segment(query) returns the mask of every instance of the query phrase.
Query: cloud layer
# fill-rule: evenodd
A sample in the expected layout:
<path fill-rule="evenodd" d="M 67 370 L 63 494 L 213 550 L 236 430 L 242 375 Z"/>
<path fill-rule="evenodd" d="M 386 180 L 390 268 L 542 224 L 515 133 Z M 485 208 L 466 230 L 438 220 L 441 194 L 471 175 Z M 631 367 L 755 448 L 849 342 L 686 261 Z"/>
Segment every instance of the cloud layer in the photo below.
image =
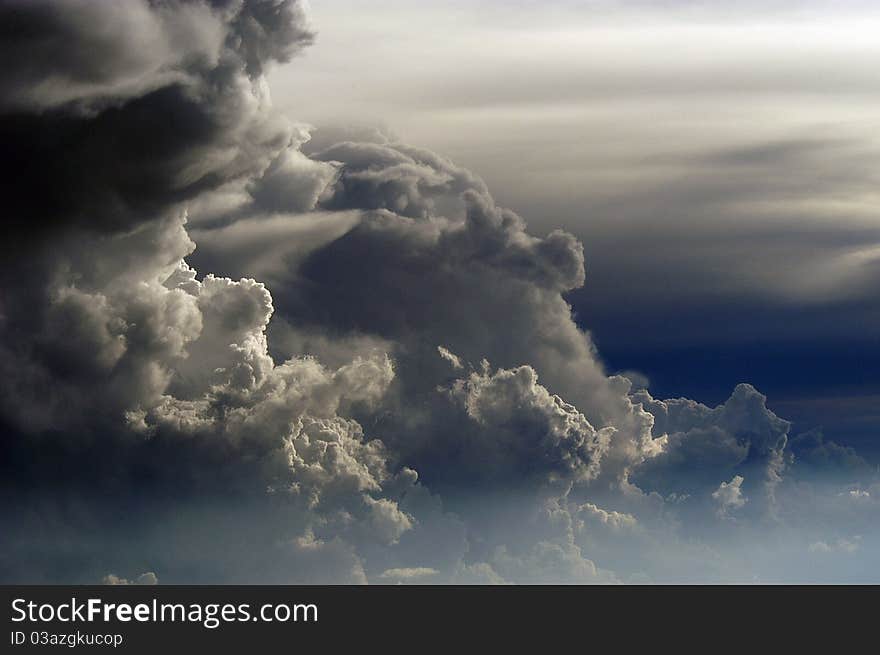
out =
<path fill-rule="evenodd" d="M 764 396 L 743 383 L 716 409 L 686 399 L 656 400 L 638 375 L 609 375 L 564 297 L 587 280 L 582 244 L 563 230 L 531 235 L 523 218 L 499 206 L 478 176 L 434 153 L 398 142 L 377 130 L 311 131 L 273 110 L 265 77 L 268 66 L 287 60 L 313 41 L 313 31 L 297 1 L 133 2 L 109 7 L 70 1 L 3 3 L 4 54 L 18 62 L 1 73 L 0 129 L 9 148 L 2 175 L 16 181 L 6 196 L 10 236 L 2 265 L 0 417 L 3 463 L 0 577 L 8 582 L 353 582 L 568 583 L 797 577 L 798 570 L 773 572 L 781 559 L 858 555 L 874 537 L 863 529 L 876 515 L 874 474 L 856 454 L 815 433 L 789 439 L 790 424 L 767 409 Z M 824 509 L 834 520 L 805 514 L 818 497 Z M 833 459 L 839 477 L 815 484 Z M 779 538 L 772 545 L 758 535 L 769 529 Z M 748 554 L 762 548 L 766 559 L 755 564 Z"/>

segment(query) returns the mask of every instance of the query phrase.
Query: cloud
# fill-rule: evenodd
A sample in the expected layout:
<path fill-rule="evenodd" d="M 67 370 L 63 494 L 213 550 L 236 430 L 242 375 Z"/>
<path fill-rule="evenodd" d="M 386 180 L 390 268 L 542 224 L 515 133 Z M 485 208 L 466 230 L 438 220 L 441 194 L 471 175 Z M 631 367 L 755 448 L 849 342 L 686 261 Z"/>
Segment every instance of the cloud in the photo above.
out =
<path fill-rule="evenodd" d="M 13 473 L 6 481 L 9 545 L 20 561 L 3 561 L 4 579 L 44 579 L 52 565 L 28 545 L 37 537 L 24 518 L 46 497 L 54 499 L 42 512 L 70 540 L 73 565 L 55 578 L 66 581 L 87 575 L 96 557 L 129 569 L 123 544 L 131 532 L 141 537 L 129 556 L 168 571 L 190 561 L 190 580 L 229 569 L 226 579 L 303 576 L 306 561 L 316 570 L 352 573 L 333 579 L 364 580 L 363 566 L 352 544 L 364 540 L 393 545 L 415 522 L 397 505 L 398 497 L 415 484 L 380 441 L 366 438 L 358 422 L 344 416 L 354 406 L 369 408 L 386 392 L 395 372 L 384 352 L 352 359 L 331 369 L 306 356 L 275 363 L 265 333 L 274 308 L 269 290 L 255 279 L 200 275 L 183 260 L 195 247 L 185 231 L 186 202 L 205 192 L 243 184 L 262 211 L 274 203 L 310 209 L 315 202 L 293 199 L 317 195 L 332 168 L 298 153 L 303 133 L 271 110 L 262 72 L 273 61 L 284 61 L 312 39 L 299 3 L 254 1 L 242 3 L 132 3 L 108 9 L 109 31 L 92 3 L 7 3 L 1 11 L 20 32 L 6 47 L 37 43 L 41 49 L 28 65 L 7 70 L 0 128 L 9 139 L 20 182 L 8 197 L 12 239 L 22 247 L 3 264 L 4 302 L 0 364 L 6 381 L 0 399 L 7 438 L 2 449 Z M 99 525 L 106 513 L 142 505 L 142 517 L 119 532 L 105 524 L 100 544 L 67 518 L 58 494 L 82 502 Z M 256 541 L 249 550 L 231 544 L 228 559 L 205 548 L 233 519 Z M 166 511 L 161 498 L 172 499 L 189 523 L 159 519 Z M 212 508 L 223 501 L 237 506 L 222 517 Z M 115 498 L 102 504 L 89 500 L 95 492 Z M 131 55 L 130 34 L 143 41 Z M 397 485 L 394 497 L 385 494 L 384 484 Z M 65 476 L 51 473 L 63 460 Z M 322 569 L 315 559 L 336 563 Z"/>
<path fill-rule="evenodd" d="M 852 554 L 859 550 L 860 546 L 861 537 L 857 536 L 852 539 L 841 538 L 831 543 L 823 541 L 818 541 L 810 544 L 808 550 L 812 553 L 818 553 L 825 554 L 839 552 L 839 553 Z"/>
<path fill-rule="evenodd" d="M 638 524 L 637 519 L 632 515 L 627 513 L 615 511 L 608 511 L 592 503 L 585 503 L 577 508 L 577 515 L 580 520 L 584 522 L 584 527 L 588 526 L 590 523 L 597 522 L 605 526 L 609 526 L 613 531 L 629 531 L 635 529 Z"/>
<path fill-rule="evenodd" d="M 146 572 L 136 577 L 132 582 L 125 578 L 121 578 L 114 574 L 107 574 L 102 580 L 102 584 L 109 585 L 154 585 L 158 584 L 158 577 L 152 572 Z"/>
<path fill-rule="evenodd" d="M 172 5 L 156 8 L 141 0 L 107 8 L 82 0 L 42 1 L 29 2 L 15 0 L 4 4 L 3 56 L 18 63 L 5 69 L 1 79 L 4 108 L 45 109 L 68 103 L 82 103 L 85 109 L 140 95 L 182 79 L 190 70 L 217 65 L 224 43 L 225 32 L 223 16 L 206 4 Z"/>
<path fill-rule="evenodd" d="M 720 517 L 727 518 L 732 512 L 741 508 L 746 504 L 748 500 L 743 494 L 741 489 L 744 479 L 741 475 L 736 475 L 728 482 L 722 482 L 719 486 L 717 490 L 712 493 L 712 498 L 718 503 L 718 513 Z"/>
<path fill-rule="evenodd" d="M 778 417 L 766 407 L 766 397 L 747 384 L 739 384 L 726 402 L 714 408 L 686 399 L 654 400 L 645 389 L 632 394 L 654 418 L 653 433 L 666 435 L 663 452 L 635 469 L 632 480 L 638 485 L 665 493 L 688 494 L 692 503 L 709 494 L 725 508 L 730 503 L 738 507 L 743 479 L 750 480 L 743 489 L 752 500 L 751 504 L 757 512 L 773 513 L 775 504 L 775 491 L 791 458 L 787 445 L 790 423 Z"/>
<path fill-rule="evenodd" d="M 398 581 L 404 581 L 421 580 L 435 576 L 440 572 L 432 568 L 426 567 L 413 567 L 411 568 L 397 568 L 389 569 L 381 573 L 379 577 L 386 579 Z"/>
<path fill-rule="evenodd" d="M 500 206 L 477 175 L 430 151 L 407 145 L 380 131 L 314 134 L 272 108 L 264 74 L 273 63 L 289 59 L 314 38 L 298 1 L 132 3 L 102 11 L 94 3 L 68 2 L 8 2 L 0 11 L 0 25 L 16 34 L 3 46 L 13 62 L 34 44 L 34 57 L 3 72 L 0 130 L 9 153 L 1 173 L 8 179 L 9 255 L 1 265 L 0 347 L 1 577 L 8 581 L 128 581 L 110 571 L 147 571 L 134 582 L 362 583 L 373 581 L 610 583 L 686 571 L 686 557 L 709 579 L 733 578 L 730 530 L 779 523 L 820 494 L 784 477 L 800 463 L 854 462 L 857 456 L 813 434 L 788 441 L 790 424 L 768 409 L 765 397 L 745 383 L 715 409 L 687 399 L 656 400 L 642 375 L 608 375 L 589 336 L 575 322 L 566 295 L 587 280 L 581 241 L 561 229 L 533 235 L 520 215 Z M 850 525 L 869 523 L 875 510 L 870 496 L 850 504 Z M 846 498 L 837 490 L 824 498 L 830 516 Z M 707 520 L 719 508 L 739 521 Z"/>
<path fill-rule="evenodd" d="M 456 369 L 460 369 L 465 368 L 460 359 L 460 358 L 442 346 L 437 347 L 438 352 L 442 358 L 448 361 L 452 367 Z"/>
<path fill-rule="evenodd" d="M 542 483 L 560 480 L 590 480 L 596 476 L 613 431 L 609 429 L 597 431 L 578 410 L 539 384 L 536 372 L 527 365 L 516 369 L 476 372 L 454 382 L 448 392 L 453 405 L 447 412 L 454 417 L 456 409 L 462 414 L 457 427 L 453 417 L 444 428 L 448 434 L 454 434 L 461 442 L 444 444 L 450 451 L 459 453 L 460 460 L 445 465 L 459 476 L 458 484 L 490 479 L 496 483 L 513 480 L 520 487 L 536 476 Z"/>
<path fill-rule="evenodd" d="M 871 478 L 872 469 L 866 460 L 858 454 L 854 448 L 840 445 L 832 440 L 827 439 L 820 428 L 814 429 L 797 435 L 791 441 L 790 449 L 794 457 L 794 465 L 811 474 L 836 475 L 846 478 L 861 477 Z"/>
<path fill-rule="evenodd" d="M 426 480 L 437 482 L 442 462 L 415 452 L 422 443 L 429 447 L 448 410 L 435 391 L 450 380 L 449 365 L 437 357 L 438 344 L 464 362 L 488 361 L 509 370 L 527 363 L 541 378 L 547 389 L 577 407 L 590 422 L 603 427 L 613 423 L 619 435 L 610 450 L 619 470 L 655 451 L 644 414 L 627 399 L 628 381 L 606 376 L 587 335 L 576 326 L 563 294 L 583 283 L 585 272 L 581 245 L 571 235 L 556 230 L 541 238 L 530 235 L 521 217 L 497 205 L 476 176 L 429 152 L 386 140 L 360 144 L 345 142 L 314 154 L 339 166 L 339 178 L 325 192 L 321 205 L 326 209 L 362 208 L 360 220 L 352 229 L 281 271 L 268 274 L 277 281 L 275 297 L 278 315 L 299 330 L 340 335 L 367 334 L 396 343 L 397 381 L 392 391 L 394 410 L 387 412 L 376 426 L 387 443 L 407 451 Z M 424 408 L 415 414 L 404 409 L 409 405 Z"/>

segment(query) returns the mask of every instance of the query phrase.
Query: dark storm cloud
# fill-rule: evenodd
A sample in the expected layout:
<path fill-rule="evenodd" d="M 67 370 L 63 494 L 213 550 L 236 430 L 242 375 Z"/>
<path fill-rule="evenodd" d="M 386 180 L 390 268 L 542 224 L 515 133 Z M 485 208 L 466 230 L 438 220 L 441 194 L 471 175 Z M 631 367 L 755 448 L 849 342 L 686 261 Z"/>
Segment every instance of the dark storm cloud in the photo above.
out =
<path fill-rule="evenodd" d="M 621 576 L 594 560 L 593 551 L 627 569 L 612 553 L 627 551 L 648 578 L 664 570 L 677 548 L 722 579 L 732 568 L 705 554 L 747 520 L 776 521 L 787 509 L 780 496 L 803 491 L 785 486 L 788 467 L 827 460 L 855 461 L 831 442 L 805 435 L 788 445 L 789 424 L 768 410 L 763 396 L 746 384 L 715 409 L 687 400 L 656 400 L 636 374 L 609 376 L 565 299 L 586 277 L 582 244 L 564 230 L 533 236 L 519 215 L 498 205 L 478 176 L 429 151 L 405 145 L 380 132 L 310 133 L 273 111 L 263 75 L 272 62 L 286 60 L 313 39 L 300 4 L 292 1 L 126 3 L 109 7 L 73 1 L 0 4 L 8 58 L 36 57 L 3 72 L 0 132 L 8 146 L 7 256 L 2 265 L 0 424 L 3 428 L 0 578 L 19 581 L 367 582 L 423 580 L 469 582 L 616 582 Z M 877 509 L 859 505 L 837 535 L 810 534 L 811 542 L 841 552 L 846 525 L 864 525 Z M 865 500 L 875 491 L 866 480 L 836 503 Z M 201 255 L 185 225 L 189 211 Z M 192 262 L 209 263 L 216 274 L 197 271 Z M 683 546 L 694 533 L 708 541 Z"/>
<path fill-rule="evenodd" d="M 135 96 L 185 77 L 188 70 L 216 65 L 226 31 L 221 17 L 215 14 L 204 4 L 154 6 L 140 1 L 106 4 L 77 0 L 44 1 L 6 0 L 2 7 L 2 53 L 5 59 L 16 64 L 5 68 L 0 75 L 4 112 L 20 109 L 45 109 L 68 103 L 78 103 L 77 110 L 88 112 L 94 103 L 110 103 Z"/>
<path fill-rule="evenodd" d="M 237 197 L 229 208 L 252 221 L 321 207 L 383 209 L 368 220 L 387 221 L 382 248 L 403 218 L 384 209 L 408 210 L 426 222 L 412 232 L 404 227 L 399 238 L 429 253 L 422 268 L 444 260 L 467 271 L 455 287 L 488 271 L 497 289 L 509 271 L 532 301 L 565 316 L 560 292 L 581 284 L 583 267 L 579 244 L 563 232 L 539 240 L 528 235 L 519 216 L 496 207 L 476 177 L 429 152 L 401 145 L 377 151 L 352 143 L 326 149 L 326 162 L 299 154 L 303 133 L 271 111 L 261 74 L 268 61 L 285 58 L 311 38 L 295 2 L 253 2 L 212 5 L 195 3 L 131 4 L 113 16 L 119 34 L 104 35 L 86 5 L 4 4 L 25 42 L 39 45 L 44 62 L 7 76 L 2 130 L 12 154 L 3 173 L 20 183 L 9 191 L 9 224 L 17 238 L 4 267 L 3 353 L 4 476 L 4 578 L 24 580 L 122 580 L 156 568 L 164 580 L 306 580 L 365 581 L 364 552 L 382 564 L 373 574 L 403 568 L 375 553 L 394 552 L 400 563 L 415 558 L 443 563 L 445 578 L 499 580 L 488 563 L 462 563 L 467 544 L 451 539 L 447 553 L 420 549 L 440 529 L 453 536 L 459 523 L 419 486 L 416 473 L 381 441 L 370 439 L 350 416 L 385 410 L 380 403 L 396 374 L 391 360 L 375 349 L 330 369 L 311 358 L 293 358 L 278 365 L 269 354 L 265 331 L 274 306 L 267 288 L 253 280 L 198 275 L 182 260 L 194 250 L 183 224 L 187 203 L 208 192 Z M 531 425 L 523 448 L 512 424 L 506 438 L 515 449 L 488 447 L 497 459 L 484 480 L 511 480 L 528 465 L 539 479 L 594 476 L 604 447 L 599 434 L 575 408 L 551 397 L 527 368 L 461 381 L 434 398 L 479 439 L 511 421 Z M 570 544 L 529 547 L 499 559 L 512 571 L 535 568 L 558 549 L 565 565 L 595 570 Z M 113 59 L 113 51 L 128 46 L 127 32 L 154 31 L 156 58 Z M 435 197 L 468 209 L 466 223 L 432 219 Z M 69 545 L 65 553 L 37 547 L 40 522 L 50 523 Z M 203 46 L 172 33 L 192 17 L 210 38 Z M 587 345 L 570 323 L 569 345 L 601 377 Z M 61 45 L 72 40 L 74 58 L 97 58 L 56 67 Z M 227 538 L 224 554 L 211 549 L 220 534 L 248 534 L 247 543 Z M 537 463 L 529 463 L 533 439 L 544 455 Z M 370 330 L 373 344 L 383 344 L 382 330 Z M 412 330 L 403 324 L 388 332 L 395 337 Z M 114 516 L 136 515 L 120 529 Z M 525 402 L 520 414 L 504 415 Z"/>
<path fill-rule="evenodd" d="M 461 448 L 441 445 L 462 428 L 454 425 L 456 412 L 435 388 L 448 382 L 452 373 L 437 353 L 438 346 L 475 365 L 485 358 L 494 366 L 512 370 L 526 363 L 533 367 L 548 390 L 576 406 L 588 421 L 600 428 L 613 423 L 617 429 L 607 470 L 621 471 L 654 448 L 644 416 L 626 398 L 627 381 L 607 378 L 586 334 L 576 328 L 562 294 L 584 283 L 584 263 L 580 244 L 569 234 L 557 230 L 540 239 L 529 235 L 520 216 L 498 207 L 478 178 L 434 154 L 392 142 L 378 143 L 345 142 L 312 155 L 333 161 L 340 170 L 335 182 L 324 191 L 320 206 L 336 209 L 359 207 L 368 210 L 350 231 L 316 250 L 284 276 L 280 270 L 268 275 L 280 281 L 274 291 L 278 315 L 301 332 L 329 332 L 342 336 L 369 334 L 395 343 L 396 378 L 388 411 L 374 424 L 385 440 L 405 454 L 429 484 L 447 485 L 455 475 L 459 485 L 484 483 L 476 469 L 465 479 L 470 466 L 456 466 L 447 457 Z"/>
<path fill-rule="evenodd" d="M 655 401 L 642 391 L 627 399 L 628 380 L 605 378 L 591 351 L 575 361 L 576 369 L 569 380 L 549 349 L 589 343 L 577 329 L 554 344 L 554 330 L 573 325 L 567 307 L 554 314 L 517 300 L 541 293 L 556 300 L 582 276 L 562 273 L 571 267 L 562 256 L 548 258 L 560 269 L 552 276 L 532 273 L 546 268 L 537 248 L 530 254 L 519 252 L 516 238 L 499 239 L 492 231 L 477 232 L 469 223 L 488 224 L 483 218 L 491 196 L 472 189 L 465 191 L 462 204 L 450 202 L 451 187 L 433 183 L 439 171 L 401 168 L 400 146 L 374 141 L 357 148 L 348 142 L 335 149 L 341 172 L 337 183 L 323 194 L 332 202 L 380 209 L 364 215 L 361 224 L 301 262 L 276 297 L 277 311 L 301 332 L 331 330 L 343 335 L 374 334 L 395 344 L 396 378 L 388 409 L 375 424 L 383 439 L 419 470 L 424 480 L 459 508 L 456 498 L 472 488 L 490 489 L 512 474 L 520 478 L 540 461 L 541 444 L 552 438 L 558 426 L 581 420 L 588 434 L 597 433 L 590 422 L 607 427 L 603 438 L 610 445 L 592 449 L 605 475 L 625 479 L 634 465 L 632 481 L 668 495 L 693 495 L 697 506 L 723 505 L 724 515 L 739 508 L 739 498 L 722 492 L 742 488 L 737 471 L 749 473 L 744 489 L 752 495 L 756 515 L 772 510 L 773 494 L 790 456 L 785 452 L 788 424 L 767 410 L 761 395 L 742 385 L 725 405 L 714 410 L 691 401 Z M 469 398 L 468 389 L 496 388 L 496 380 L 517 379 L 532 367 L 517 368 L 518 361 L 535 365 L 546 388 L 533 379 L 527 387 L 548 395 L 561 394 L 551 422 L 528 427 L 540 415 L 533 406 L 522 417 L 516 412 L 531 405 L 516 393 L 497 406 L 509 408 L 488 423 L 465 405 L 451 405 L 437 387 L 460 390 L 452 398 Z M 378 183 L 357 188 L 350 200 L 345 179 L 349 165 L 355 172 L 368 171 L 370 180 Z M 498 373 L 466 373 L 483 356 L 504 366 Z M 684 405 L 692 408 L 693 420 L 670 424 L 668 412 L 678 417 Z M 391 181 L 403 185 L 403 201 L 382 186 Z M 521 438 L 527 454 L 519 459 L 514 442 Z M 492 443 L 506 444 L 501 458 L 493 454 Z M 473 198 L 484 198 L 480 213 L 474 214 Z M 435 205 L 428 212 L 423 207 L 422 193 Z M 566 405 L 580 418 L 563 418 Z M 537 468 L 561 480 L 557 470 Z M 411 219 L 400 215 L 418 206 Z M 515 437 L 503 437 L 512 425 Z"/>
<path fill-rule="evenodd" d="M 485 185 L 469 171 L 455 166 L 450 162 L 427 150 L 414 148 L 401 144 L 389 144 L 342 142 L 312 155 L 314 159 L 343 164 L 339 179 L 324 204 L 329 209 L 389 209 L 401 215 L 417 218 L 435 213 L 434 198 L 456 196 L 468 189 L 486 195 Z"/>
<path fill-rule="evenodd" d="M 291 128 L 269 110 L 268 99 L 259 76 L 259 60 L 285 59 L 311 39 L 297 3 L 127 3 L 111 6 L 105 23 L 94 14 L 101 6 L 94 3 L 8 2 L 0 7 L 4 25 L 16 33 L 8 48 L 36 47 L 41 56 L 31 59 L 22 52 L 8 53 L 31 64 L 6 67 L 4 86 L 12 101 L 39 86 L 50 90 L 49 98 L 5 107 L 0 126 L 6 149 L 2 174 L 15 182 L 6 189 L 7 255 L 2 267 L 5 288 L 4 368 L 15 383 L 2 394 L 8 407 L 26 414 L 33 403 L 66 406 L 66 392 L 82 398 L 68 406 L 75 415 L 84 395 L 77 390 L 106 379 L 109 391 L 111 412 L 143 395 L 158 394 L 168 374 L 164 368 L 202 328 L 198 312 L 186 295 L 162 285 L 192 247 L 180 223 L 184 200 L 235 179 L 258 174 L 291 143 Z M 154 47 L 142 46 L 134 56 L 128 36 L 157 39 Z M 130 57 L 145 57 L 133 73 Z M 117 81 L 144 80 L 138 85 L 117 85 Z M 78 84 L 83 75 L 91 84 Z"/>
<path fill-rule="evenodd" d="M 43 109 L 71 104 L 75 110 L 88 113 L 178 82 L 190 82 L 209 72 L 217 73 L 232 54 L 250 77 L 259 76 L 269 61 L 285 61 L 314 39 L 298 2 L 215 0 L 208 2 L 151 2 L 144 0 L 104 4 L 80 0 L 5 0 L 2 7 L 1 52 L 6 60 L 16 63 L 0 73 L 3 109 Z"/>
<path fill-rule="evenodd" d="M 197 276 L 182 260 L 194 247 L 184 229 L 186 201 L 207 190 L 277 173 L 286 166 L 285 149 L 298 145 L 296 128 L 271 111 L 261 72 L 270 61 L 286 59 L 312 38 L 297 2 L 256 1 L 243 3 L 125 3 L 108 8 L 109 27 L 95 3 L 3 3 L 1 23 L 17 37 L 6 42 L 7 55 L 20 60 L 32 45 L 38 55 L 23 66 L 6 68 L 0 130 L 9 149 L 2 173 L 11 181 L 7 195 L 8 253 L 3 265 L 2 351 L 4 438 L 4 579 L 97 581 L 97 561 L 122 568 L 152 557 L 185 579 L 284 579 L 321 559 L 337 563 L 338 571 L 325 570 L 325 578 L 354 582 L 364 577 L 352 548 L 339 539 L 394 542 L 413 522 L 382 489 L 397 478 L 382 443 L 365 438 L 359 425 L 337 413 L 348 405 L 370 406 L 394 375 L 385 356 L 355 360 L 331 370 L 307 358 L 276 365 L 267 352 L 265 329 L 273 308 L 268 290 L 257 281 Z M 40 531 L 35 515 L 68 536 L 67 556 L 33 548 Z M 219 532 L 246 525 L 255 544 L 231 544 L 225 557 L 207 551 Z M 119 529 L 112 516 L 140 511 L 140 518 Z M 174 498 L 182 516 L 169 521 L 164 498 Z M 79 521 L 71 521 L 70 507 L 87 508 Z M 399 489 L 412 488 L 416 479 L 404 476 Z M 290 545 L 269 557 L 276 542 Z M 228 514 L 213 508 L 229 502 Z M 146 41 L 132 51 L 132 38 Z M 88 535 L 100 525 L 100 540 Z M 322 527 L 334 532 L 325 542 Z"/>

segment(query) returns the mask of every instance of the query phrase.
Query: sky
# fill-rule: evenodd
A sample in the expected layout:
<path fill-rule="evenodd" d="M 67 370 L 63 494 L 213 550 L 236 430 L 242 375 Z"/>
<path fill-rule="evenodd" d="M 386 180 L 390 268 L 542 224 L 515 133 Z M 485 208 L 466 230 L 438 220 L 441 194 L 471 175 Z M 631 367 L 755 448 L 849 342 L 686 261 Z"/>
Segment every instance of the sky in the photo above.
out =
<path fill-rule="evenodd" d="M 568 295 L 582 327 L 591 331 L 609 368 L 641 371 L 663 395 L 683 395 L 711 403 L 721 402 L 735 383 L 751 381 L 771 396 L 771 404 L 806 429 L 821 425 L 866 450 L 877 450 L 874 370 L 880 356 L 875 280 L 878 267 L 877 178 L 880 161 L 876 138 L 880 92 L 878 29 L 880 14 L 870 3 L 812 2 L 739 3 L 681 2 L 364 3 L 329 1 L 313 5 L 317 43 L 292 64 L 277 68 L 270 77 L 276 104 L 289 114 L 313 124 L 382 126 L 406 141 L 430 147 L 481 175 L 500 203 L 522 214 L 536 234 L 564 226 L 584 243 L 589 283 Z"/>
<path fill-rule="evenodd" d="M 498 3 L 235 0 L 99 3 L 88 0 L 5 0 L 0 12 L 0 111 L 7 232 L 0 273 L 0 581 L 27 583 L 340 583 L 533 584 L 876 582 L 880 579 L 880 470 L 876 277 L 880 245 L 874 209 L 877 13 L 869 3 L 555 2 Z"/>

